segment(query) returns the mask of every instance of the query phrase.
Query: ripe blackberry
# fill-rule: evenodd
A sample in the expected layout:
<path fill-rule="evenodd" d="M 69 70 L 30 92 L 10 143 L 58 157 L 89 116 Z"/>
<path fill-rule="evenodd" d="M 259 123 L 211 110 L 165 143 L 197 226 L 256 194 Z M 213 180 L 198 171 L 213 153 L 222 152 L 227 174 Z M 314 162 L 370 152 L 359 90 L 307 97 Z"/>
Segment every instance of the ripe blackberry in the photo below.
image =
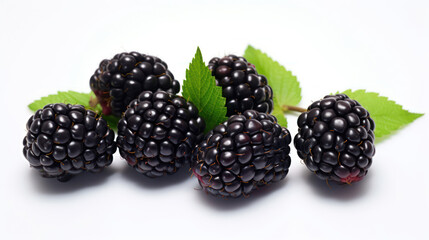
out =
<path fill-rule="evenodd" d="M 142 92 L 146 90 L 154 91 L 161 90 L 175 94 L 180 91 L 180 85 L 178 81 L 174 79 L 173 74 L 169 71 L 166 63 L 157 57 L 138 53 L 138 52 L 116 54 L 111 60 L 104 59 L 100 64 L 99 67 L 95 72 L 90 79 L 90 87 L 97 97 L 98 101 L 103 109 L 103 114 L 108 115 L 112 114 L 119 117 L 125 111 L 128 104 L 133 100 Z"/>
<path fill-rule="evenodd" d="M 260 112 L 269 113 L 273 110 L 273 93 L 265 76 L 257 74 L 257 72 L 252 64 L 248 63 L 246 59 L 242 57 L 238 57 L 234 55 L 229 55 L 222 58 L 215 57 L 210 60 L 208 66 L 216 80 L 216 84 L 222 87 L 223 91 L 222 90 L 223 95 L 226 99 L 227 116 L 242 113 L 247 110 L 253 109 Z"/>
<path fill-rule="evenodd" d="M 355 100 L 350 99 L 347 95 L 342 94 L 324 96 L 324 99 L 316 101 L 308 107 L 307 112 L 302 113 L 298 119 L 298 133 L 294 139 L 294 144 L 298 152 L 299 157 L 303 160 L 309 170 L 314 172 L 318 177 L 324 180 L 333 180 L 338 182 L 349 183 L 361 180 L 366 174 L 372 163 L 372 158 L 375 153 L 374 140 L 374 132 L 375 125 L 368 111 L 364 108 Z"/>
<path fill-rule="evenodd" d="M 203 189 L 210 194 L 228 197 L 237 197 L 251 193 L 256 187 L 268 184 L 282 180 L 287 175 L 291 160 L 289 156 L 291 137 L 289 131 L 285 128 L 277 124 L 277 120 L 274 116 L 264 113 L 260 113 L 254 110 L 247 110 L 241 115 L 233 115 L 225 122 L 216 127 L 206 135 L 201 143 L 194 149 L 192 162 L 192 169 Z"/>
<path fill-rule="evenodd" d="M 24 146 L 23 151 L 25 157 L 29 162 L 31 167 L 39 170 L 42 176 L 47 177 L 54 177 L 61 181 L 66 181 L 71 177 L 84 171 L 99 172 L 103 168 L 110 165 L 112 161 L 112 155 L 116 150 L 116 145 L 114 139 L 115 135 L 113 130 L 109 128 L 106 121 L 91 110 L 87 110 L 81 105 L 75 105 L 58 103 L 46 105 L 43 109 L 37 110 L 35 114 L 29 118 L 26 127 L 28 131 L 26 136 L 23 142 Z"/>
<path fill-rule="evenodd" d="M 151 177 L 159 177 L 165 174 L 172 174 L 190 160 L 192 150 L 198 142 L 202 139 L 205 126 L 205 122 L 199 115 L 198 109 L 190 102 L 179 96 L 175 96 L 163 91 L 159 91 L 154 93 L 150 91 L 145 91 L 140 94 L 138 98 L 131 102 L 118 124 L 118 133 L 117 142 L 121 156 L 133 167 L 139 172 Z"/>

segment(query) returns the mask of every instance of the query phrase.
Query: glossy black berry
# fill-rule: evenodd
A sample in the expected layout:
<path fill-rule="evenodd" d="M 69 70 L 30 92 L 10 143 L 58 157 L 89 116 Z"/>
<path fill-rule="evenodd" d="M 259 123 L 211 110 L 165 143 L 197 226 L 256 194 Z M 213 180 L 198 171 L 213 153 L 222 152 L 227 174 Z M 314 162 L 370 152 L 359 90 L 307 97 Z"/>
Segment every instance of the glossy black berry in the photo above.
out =
<path fill-rule="evenodd" d="M 298 133 L 294 139 L 294 144 L 298 152 L 299 157 L 304 160 L 304 162 L 310 171 L 314 172 L 318 177 L 324 180 L 333 180 L 338 182 L 349 183 L 361 180 L 367 173 L 372 163 L 372 158 L 375 153 L 374 142 L 374 122 L 370 117 L 370 113 L 356 101 L 343 94 L 325 96 L 324 99 L 317 101 L 310 105 L 306 112 L 302 113 L 298 119 Z"/>
<path fill-rule="evenodd" d="M 204 120 L 199 115 L 198 109 L 190 102 L 179 96 L 175 96 L 164 91 L 150 92 L 152 91 L 144 91 L 134 100 L 130 104 L 118 124 L 118 133 L 117 142 L 121 156 L 137 171 L 151 177 L 156 177 L 174 173 L 190 160 L 192 151 L 196 144 L 202 139 L 205 126 Z"/>
<path fill-rule="evenodd" d="M 23 151 L 25 158 L 29 161 L 30 166 L 38 170 L 45 177 L 52 177 L 56 178 L 60 181 L 66 181 L 75 175 L 84 171 L 97 172 L 110 165 L 113 159 L 112 156 L 116 150 L 116 144 L 114 140 L 114 134 L 113 130 L 109 128 L 106 121 L 94 112 L 90 110 L 86 110 L 83 106 L 59 103 L 46 105 L 43 109 L 37 110 L 35 114 L 28 119 L 27 126 L 28 131 L 23 143 L 24 147 Z"/>
<path fill-rule="evenodd" d="M 216 80 L 217 85 L 222 87 L 223 91 L 223 95 L 226 99 L 227 116 L 242 113 L 247 110 L 253 109 L 260 112 L 269 113 L 273 110 L 273 101 L 272 99 L 273 93 L 271 88 L 268 84 L 265 76 L 257 74 L 254 66 L 247 62 L 246 58 L 229 55 L 222 58 L 218 58 L 216 57 L 210 60 L 208 66 Z"/>
<path fill-rule="evenodd" d="M 112 114 L 119 117 L 125 111 L 128 104 L 138 96 L 141 92 L 146 90 L 153 91 L 162 90 L 174 94 L 180 92 L 180 85 L 178 81 L 174 79 L 173 74 L 169 71 L 166 63 L 160 59 L 156 57 L 135 52 L 116 54 L 111 60 L 104 60 L 100 63 L 99 67 L 95 72 L 90 79 L 90 86 L 97 98 L 103 109 L 103 114 L 108 115 Z"/>
<path fill-rule="evenodd" d="M 254 110 L 247 110 L 241 115 L 233 115 L 225 122 L 219 125 L 209 132 L 194 150 L 191 164 L 194 175 L 198 178 L 200 184 L 205 191 L 215 196 L 234 197 L 245 196 L 249 194 L 258 187 L 282 180 L 287 175 L 291 162 L 290 155 L 289 157 L 291 137 L 287 129 L 277 124 L 277 120 L 274 116 L 264 113 L 260 113 Z"/>

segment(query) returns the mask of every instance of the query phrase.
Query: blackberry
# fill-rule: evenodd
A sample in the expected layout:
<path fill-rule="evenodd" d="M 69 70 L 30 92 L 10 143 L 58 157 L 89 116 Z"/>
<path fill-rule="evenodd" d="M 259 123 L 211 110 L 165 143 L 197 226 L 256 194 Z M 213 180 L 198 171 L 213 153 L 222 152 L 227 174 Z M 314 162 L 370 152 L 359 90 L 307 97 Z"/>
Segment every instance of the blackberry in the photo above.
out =
<path fill-rule="evenodd" d="M 298 133 L 294 139 L 294 144 L 298 152 L 299 157 L 303 160 L 309 170 L 313 172 L 320 178 L 324 180 L 332 180 L 344 183 L 350 183 L 361 180 L 366 174 L 372 163 L 372 158 L 375 153 L 374 140 L 374 133 L 375 123 L 371 118 L 369 112 L 356 101 L 351 99 L 346 94 L 326 95 L 324 99 L 316 101 L 309 106 L 306 112 L 302 113 L 298 119 Z"/>
<path fill-rule="evenodd" d="M 242 113 L 247 110 L 253 109 L 260 112 L 269 113 L 273 110 L 273 92 L 265 76 L 258 74 L 255 68 L 252 64 L 248 63 L 246 59 L 242 57 L 238 57 L 234 55 L 229 55 L 222 58 L 215 57 L 210 60 L 208 66 L 216 80 L 216 84 L 223 88 L 222 95 L 226 98 L 227 116 Z"/>
<path fill-rule="evenodd" d="M 140 94 L 138 98 L 131 102 L 118 124 L 118 133 L 117 142 L 121 156 L 137 171 L 151 177 L 159 177 L 165 174 L 173 174 L 181 167 L 190 160 L 192 150 L 198 142 L 202 139 L 205 126 L 205 122 L 199 115 L 199 111 L 191 102 L 187 102 L 183 97 L 173 95 L 163 91 L 159 91 L 154 93 L 150 91 L 145 91 Z"/>
<path fill-rule="evenodd" d="M 39 170 L 42 176 L 56 178 L 60 181 L 67 181 L 71 177 L 84 171 L 95 172 L 99 172 L 105 167 L 110 165 L 112 161 L 112 156 L 116 150 L 116 145 L 114 139 L 115 135 L 113 130 L 109 128 L 106 121 L 94 112 L 90 110 L 86 110 L 82 105 L 75 105 L 59 103 L 46 105 L 43 109 L 37 110 L 35 114 L 29 118 L 26 127 L 28 131 L 23 143 L 24 146 L 23 151 L 25 157 L 29 162 L 31 167 Z"/>
<path fill-rule="evenodd" d="M 227 197 L 238 197 L 242 195 L 246 196 L 259 186 L 261 186 L 282 180 L 287 175 L 291 162 L 289 154 L 291 138 L 289 131 L 285 128 L 277 124 L 277 120 L 274 116 L 264 113 L 260 113 L 254 110 L 247 110 L 241 115 L 233 115 L 224 123 L 217 126 L 205 136 L 202 142 L 194 149 L 192 162 L 192 170 L 198 179 L 201 186 L 205 191 L 213 195 Z"/>
<path fill-rule="evenodd" d="M 111 60 L 104 59 L 100 64 L 98 68 L 90 79 L 90 85 L 91 89 L 95 94 L 99 102 L 103 109 L 103 114 L 108 115 L 112 114 L 119 117 L 125 110 L 128 104 L 138 96 L 142 92 L 146 90 L 154 91 L 159 90 L 163 90 L 175 94 L 180 91 L 180 85 L 178 81 L 174 79 L 173 74 L 169 71 L 166 63 L 157 57 L 138 53 L 138 52 L 116 54 Z"/>

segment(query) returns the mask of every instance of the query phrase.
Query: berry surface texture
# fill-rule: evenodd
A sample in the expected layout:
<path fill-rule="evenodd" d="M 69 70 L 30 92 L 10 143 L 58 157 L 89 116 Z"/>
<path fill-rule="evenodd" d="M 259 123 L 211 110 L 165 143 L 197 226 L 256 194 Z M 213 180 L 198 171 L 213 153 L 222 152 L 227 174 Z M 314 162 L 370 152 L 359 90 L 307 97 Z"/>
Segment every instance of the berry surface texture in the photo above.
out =
<path fill-rule="evenodd" d="M 375 153 L 374 141 L 375 137 L 374 134 L 375 124 L 367 110 L 356 101 L 343 94 L 325 96 L 322 100 L 315 101 L 308 107 L 307 112 L 301 114 L 298 119 L 298 132 L 294 139 L 294 144 L 298 152 L 298 156 L 303 160 L 309 170 L 313 172 L 320 178 L 324 180 L 332 180 L 348 184 L 360 180 L 367 174 L 368 170 L 372 163 L 372 158 Z"/>

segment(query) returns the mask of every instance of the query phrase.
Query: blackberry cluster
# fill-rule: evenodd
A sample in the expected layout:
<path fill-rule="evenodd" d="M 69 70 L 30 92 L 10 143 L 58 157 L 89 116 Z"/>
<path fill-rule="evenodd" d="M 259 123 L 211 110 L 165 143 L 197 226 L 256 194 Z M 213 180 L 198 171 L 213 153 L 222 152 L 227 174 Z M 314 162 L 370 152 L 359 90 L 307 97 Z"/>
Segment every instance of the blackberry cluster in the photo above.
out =
<path fill-rule="evenodd" d="M 66 181 L 72 176 L 80 173 L 84 171 L 98 172 L 103 168 L 110 165 L 112 161 L 112 154 L 116 152 L 116 147 L 113 130 L 109 128 L 106 121 L 91 110 L 87 110 L 81 105 L 75 105 L 58 103 L 46 105 L 43 109 L 37 110 L 35 114 L 29 118 L 26 126 L 28 131 L 26 136 L 23 142 L 24 146 L 23 151 L 25 157 L 29 162 L 31 167 L 38 169 L 43 177 L 54 177 L 61 181 Z"/>
<path fill-rule="evenodd" d="M 198 109 L 190 102 L 179 96 L 175 96 L 163 91 L 159 91 L 154 93 L 150 91 L 143 91 L 137 99 L 131 102 L 118 124 L 118 133 L 117 142 L 121 156 L 133 167 L 139 172 L 151 177 L 159 177 L 165 174 L 172 174 L 190 160 L 192 150 L 198 142 L 202 139 L 205 126 L 205 122 L 199 115 Z"/>
<path fill-rule="evenodd" d="M 234 55 L 229 55 L 222 58 L 218 58 L 216 57 L 210 60 L 208 66 L 216 80 L 216 84 L 222 87 L 223 91 L 222 90 L 223 95 L 226 99 L 227 116 L 242 113 L 247 110 L 253 109 L 259 112 L 270 113 L 273 109 L 273 93 L 265 76 L 257 74 L 257 72 L 252 64 L 248 63 L 246 59 L 242 57 L 238 57 Z"/>
<path fill-rule="evenodd" d="M 180 85 L 178 81 L 174 79 L 173 74 L 169 71 L 166 63 L 160 59 L 156 57 L 135 52 L 121 53 L 116 55 L 110 60 L 105 59 L 100 63 L 99 67 L 95 72 L 90 79 L 90 87 L 97 97 L 98 101 L 103 109 L 103 114 L 108 115 L 112 114 L 119 117 L 125 110 L 128 104 L 138 96 L 142 91 L 147 90 L 153 91 L 162 90 L 175 94 L 180 91 Z"/>
<path fill-rule="evenodd" d="M 357 101 L 350 99 L 346 94 L 326 95 L 324 99 L 316 101 L 308 107 L 307 112 L 302 113 L 298 119 L 298 133 L 294 139 L 294 144 L 298 152 L 299 157 L 303 159 L 309 170 L 314 172 L 320 178 L 324 180 L 333 180 L 338 182 L 349 183 L 361 180 L 366 175 L 368 170 L 372 163 L 372 158 L 375 153 L 374 140 L 374 131 L 375 125 L 367 110 L 360 105 Z"/>
<path fill-rule="evenodd" d="M 261 186 L 282 180 L 287 175 L 291 160 L 289 156 L 291 137 L 289 131 L 285 128 L 276 123 L 277 119 L 272 115 L 264 113 L 260 113 L 254 110 L 247 110 L 241 115 L 233 115 L 224 123 L 217 126 L 205 136 L 203 140 L 195 149 L 193 153 L 192 166 L 193 172 L 198 179 L 200 184 L 205 191 L 213 195 L 217 195 L 227 197 L 237 197 L 251 193 L 256 187 Z"/>

